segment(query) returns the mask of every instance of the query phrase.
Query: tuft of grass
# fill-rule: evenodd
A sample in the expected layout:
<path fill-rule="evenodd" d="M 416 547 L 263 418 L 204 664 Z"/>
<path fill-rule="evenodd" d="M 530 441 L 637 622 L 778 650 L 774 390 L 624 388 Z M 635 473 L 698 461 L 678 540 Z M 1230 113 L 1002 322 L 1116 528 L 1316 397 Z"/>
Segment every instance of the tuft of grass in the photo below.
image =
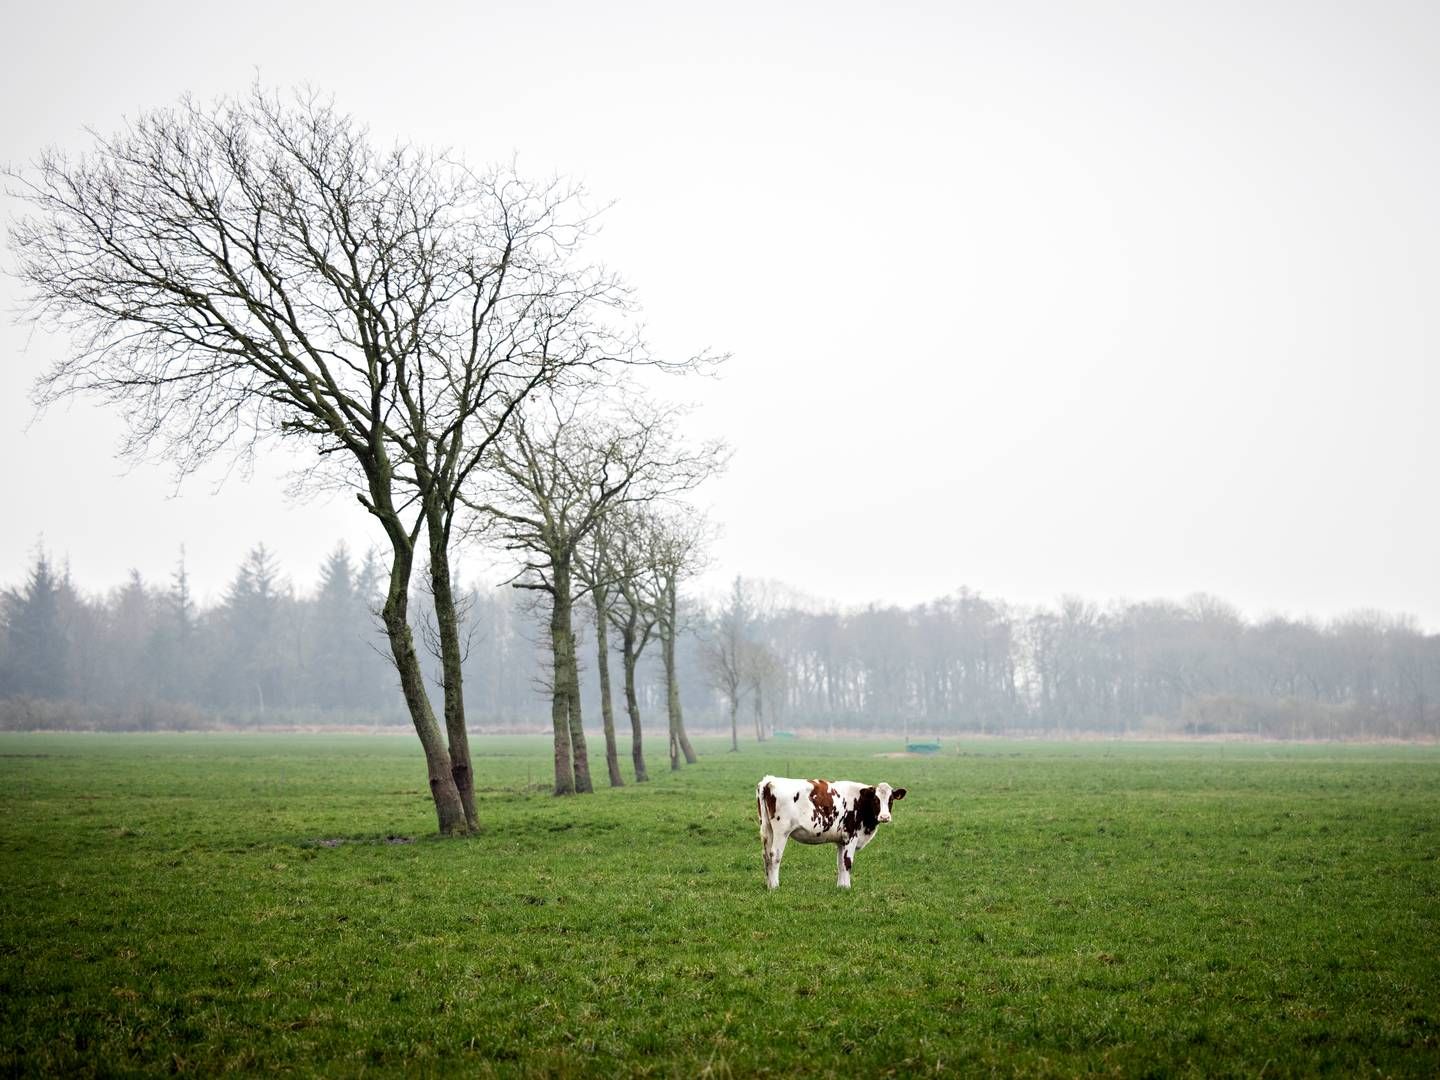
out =
<path fill-rule="evenodd" d="M 701 764 L 642 785 L 557 801 L 536 786 L 548 768 L 546 739 L 476 738 L 483 835 L 461 841 L 438 841 L 418 750 L 406 737 L 5 734 L 0 747 L 0 1071 L 17 1075 L 187 1072 L 440 1073 L 531 1075 L 1315 1074 L 1440 1074 L 1440 759 L 1436 748 L 973 741 L 933 758 L 884 759 L 891 743 L 799 741 L 732 754 L 703 743 Z M 910 789 L 891 823 L 856 860 L 854 889 L 835 890 L 833 850 L 790 844 L 777 894 L 764 891 L 752 789 L 765 772 L 891 782 Z"/>

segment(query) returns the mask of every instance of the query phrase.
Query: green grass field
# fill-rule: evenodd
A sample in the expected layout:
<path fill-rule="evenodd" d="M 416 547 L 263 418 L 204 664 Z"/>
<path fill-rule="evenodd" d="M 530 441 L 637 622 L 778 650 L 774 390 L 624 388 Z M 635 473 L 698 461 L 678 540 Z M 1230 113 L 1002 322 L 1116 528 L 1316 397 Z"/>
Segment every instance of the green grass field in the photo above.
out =
<path fill-rule="evenodd" d="M 7 1074 L 213 1072 L 513 1075 L 1247 1075 L 1440 1073 L 1440 748 L 1005 742 L 951 744 L 936 758 L 882 759 L 895 744 L 786 742 L 731 755 L 702 739 L 699 766 L 661 775 L 652 783 L 565 801 L 549 797 L 545 739 L 477 739 L 485 832 L 477 839 L 437 841 L 417 742 L 400 736 L 0 736 L 0 1066 Z M 834 889 L 834 849 L 789 846 L 779 893 L 765 893 L 752 789 L 764 772 L 892 781 L 911 792 L 856 864 L 853 890 Z"/>

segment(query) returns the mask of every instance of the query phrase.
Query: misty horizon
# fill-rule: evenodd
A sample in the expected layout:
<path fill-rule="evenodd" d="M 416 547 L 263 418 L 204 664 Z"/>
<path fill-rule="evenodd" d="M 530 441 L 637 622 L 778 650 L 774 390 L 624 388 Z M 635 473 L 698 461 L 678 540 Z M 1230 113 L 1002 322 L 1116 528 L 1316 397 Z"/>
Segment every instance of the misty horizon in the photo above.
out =
<path fill-rule="evenodd" d="M 698 731 L 739 727 L 742 706 L 759 739 L 770 729 L 835 734 L 1019 734 L 1363 739 L 1433 739 L 1432 701 L 1440 684 L 1440 638 L 1423 635 L 1411 621 L 1369 611 L 1323 625 L 1275 618 L 1253 623 L 1213 596 L 1098 607 L 1074 596 L 1043 608 L 1021 608 L 965 590 L 913 607 L 826 608 L 774 582 L 736 579 L 723 598 L 687 598 L 676 641 L 674 682 L 652 649 L 633 667 L 635 730 L 664 716 L 670 686 Z M 23 582 L 0 590 L 0 729 L 136 730 L 404 724 L 404 703 L 382 647 L 384 560 L 374 549 L 359 559 L 339 543 L 309 586 L 296 580 L 263 544 L 252 548 L 218 600 L 197 599 L 183 563 L 160 585 L 138 577 L 100 596 L 38 554 Z M 542 730 L 554 684 L 548 618 L 527 590 L 486 587 L 456 579 L 469 721 L 475 733 Z M 592 731 L 609 706 L 602 669 L 627 658 L 598 636 L 594 603 L 582 603 L 573 640 L 580 656 L 574 687 Z M 424 677 L 437 690 L 446 684 L 434 635 L 435 608 L 423 586 L 412 591 L 410 628 L 425 646 Z"/>
<path fill-rule="evenodd" d="M 816 593 L 761 573 L 733 574 L 726 580 L 713 573 L 705 575 L 703 586 L 691 590 L 693 601 L 707 608 L 721 601 L 735 576 L 770 591 L 782 606 L 813 613 L 854 614 L 876 607 L 910 609 L 967 592 L 1021 610 L 1052 608 L 1074 598 L 1107 610 L 1148 603 L 1188 604 L 1194 601 L 1216 601 L 1237 612 L 1244 621 L 1254 626 L 1275 619 L 1320 626 L 1376 616 L 1413 625 L 1418 631 L 1432 636 L 1438 631 L 1418 618 L 1412 610 L 1388 610 L 1372 604 L 1329 613 L 1312 611 L 1248 610 L 1228 597 L 1200 589 L 1181 595 L 1127 596 L 1089 596 L 1068 589 L 1049 599 L 1018 601 L 978 589 L 963 581 L 946 591 L 912 600 L 877 597 L 846 601 L 833 594 Z M 162 565 L 151 571 L 133 564 L 116 580 L 96 581 L 77 572 L 67 551 L 41 537 L 31 548 L 25 562 L 0 577 L 0 591 L 17 587 L 36 558 L 43 556 L 86 595 L 102 597 L 127 587 L 135 573 L 150 586 L 163 587 L 183 562 L 196 601 L 206 606 L 220 603 L 232 585 L 237 568 L 243 564 L 243 557 L 227 570 L 211 566 L 197 566 L 183 541 L 175 550 L 168 566 Z M 276 546 L 257 539 L 241 543 L 246 553 L 260 544 L 275 556 L 282 573 L 281 581 L 304 596 L 307 592 L 304 581 L 317 581 L 327 559 L 341 546 L 358 560 L 378 549 L 358 546 L 343 538 L 331 542 L 309 572 L 301 570 Z M 471 560 L 461 559 L 456 562 L 457 582 L 480 591 L 506 589 L 515 574 L 498 569 L 505 564 L 499 554 L 475 552 Z"/>

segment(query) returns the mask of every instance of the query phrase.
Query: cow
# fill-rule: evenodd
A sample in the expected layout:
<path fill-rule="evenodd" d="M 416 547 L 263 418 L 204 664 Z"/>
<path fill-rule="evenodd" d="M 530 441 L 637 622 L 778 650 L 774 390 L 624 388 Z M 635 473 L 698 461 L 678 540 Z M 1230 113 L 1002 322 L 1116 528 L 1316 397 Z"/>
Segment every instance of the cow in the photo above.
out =
<path fill-rule="evenodd" d="M 834 843 L 837 847 L 837 887 L 850 888 L 854 854 L 874 837 L 880 823 L 891 821 L 893 803 L 905 797 L 906 788 L 892 788 L 891 784 L 865 785 L 857 782 L 781 778 L 767 774 L 755 788 L 768 889 L 778 888 L 780 865 L 789 838 L 808 844 Z"/>

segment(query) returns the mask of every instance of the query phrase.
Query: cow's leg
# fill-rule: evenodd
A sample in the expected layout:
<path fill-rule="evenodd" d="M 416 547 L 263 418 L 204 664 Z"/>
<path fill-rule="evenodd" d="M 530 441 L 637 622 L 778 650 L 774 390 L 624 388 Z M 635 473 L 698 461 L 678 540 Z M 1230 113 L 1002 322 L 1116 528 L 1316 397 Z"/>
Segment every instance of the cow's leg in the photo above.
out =
<path fill-rule="evenodd" d="M 788 834 L 779 830 L 773 830 L 767 839 L 765 851 L 766 881 L 768 888 L 773 889 L 778 888 L 779 880 L 780 864 L 788 838 Z"/>
<path fill-rule="evenodd" d="M 851 870 L 855 853 L 858 848 L 853 840 L 837 845 L 837 887 L 844 888 L 849 888 L 851 884 Z"/>

